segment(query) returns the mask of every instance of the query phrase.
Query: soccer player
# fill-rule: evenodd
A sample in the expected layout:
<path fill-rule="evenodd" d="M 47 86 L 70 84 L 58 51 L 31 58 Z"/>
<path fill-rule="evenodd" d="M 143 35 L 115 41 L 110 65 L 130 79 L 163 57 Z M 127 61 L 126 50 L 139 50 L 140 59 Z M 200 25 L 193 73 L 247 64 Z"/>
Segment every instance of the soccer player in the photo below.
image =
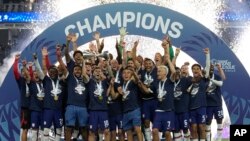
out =
<path fill-rule="evenodd" d="M 30 101 L 30 106 L 29 108 L 31 112 L 31 119 L 32 137 L 32 141 L 36 141 L 38 137 L 39 128 L 39 126 L 42 131 L 43 127 L 43 106 L 44 90 L 42 82 L 42 80 L 44 77 L 44 76 L 37 58 L 36 55 L 33 55 L 35 67 L 36 70 L 33 73 L 33 78 L 29 77 L 28 76 L 27 83 L 28 84 L 31 98 Z M 42 136 L 41 140 L 43 140 L 43 134 L 42 132 Z"/>
<path fill-rule="evenodd" d="M 174 108 L 174 83 L 168 77 L 167 79 L 168 72 L 169 70 L 167 66 L 162 65 L 157 67 L 157 77 L 159 81 L 157 84 L 158 84 L 158 88 L 157 85 L 155 86 L 157 90 L 158 105 L 157 106 L 155 118 L 153 124 L 153 141 L 159 141 L 159 131 L 163 132 L 164 135 L 165 133 L 166 141 L 171 141 L 172 139 L 171 135 L 171 131 L 173 131 L 175 127 L 174 126 L 175 117 Z M 171 73 L 174 73 L 175 71 L 173 67 L 174 66 L 169 65 L 171 69 Z M 170 59 L 168 59 L 168 64 L 172 64 L 170 63 Z"/>
<path fill-rule="evenodd" d="M 204 51 L 206 58 L 205 76 L 203 76 L 202 71 L 201 65 L 199 64 L 193 64 L 191 68 L 192 70 L 193 76 L 191 82 L 192 80 L 192 83 L 188 90 L 190 93 L 190 113 L 191 133 L 191 137 L 193 141 L 198 141 L 199 136 L 200 137 L 200 141 L 205 141 L 206 137 L 206 131 L 205 133 L 206 123 L 206 108 L 207 104 L 206 100 L 207 80 L 207 79 L 209 76 L 210 61 L 210 57 L 209 48 L 205 48 Z"/>
<path fill-rule="evenodd" d="M 111 94 L 113 99 L 115 99 L 121 95 L 122 97 L 123 118 L 122 122 L 123 124 L 122 126 L 124 131 L 127 133 L 127 137 L 128 141 L 133 141 L 133 130 L 134 130 L 137 136 L 138 141 L 143 141 L 143 137 L 141 129 L 141 115 L 139 99 L 139 89 L 137 85 L 138 78 L 137 76 L 137 81 L 133 80 L 132 77 L 136 75 L 135 72 L 134 68 L 129 67 L 125 67 L 122 73 L 123 81 L 119 87 L 117 89 L 118 93 L 115 92 L 113 87 L 112 89 L 111 87 Z"/>
<path fill-rule="evenodd" d="M 44 140 L 48 140 L 50 128 L 52 125 L 53 122 L 54 127 L 56 130 L 56 135 L 55 140 L 58 141 L 60 140 L 62 127 L 62 122 L 63 124 L 62 117 L 62 99 L 63 95 L 62 90 L 63 90 L 62 85 L 62 80 L 59 79 L 58 72 L 57 68 L 54 66 L 50 66 L 49 69 L 47 69 L 45 61 L 45 56 L 48 55 L 47 49 L 45 48 L 42 49 L 43 63 L 43 68 L 44 74 L 48 74 L 42 79 L 43 83 L 45 96 L 44 97 L 44 116 L 44 120 L 43 124 L 44 128 Z"/>
<path fill-rule="evenodd" d="M 118 137 L 120 141 L 124 141 L 124 133 L 122 127 L 122 120 L 123 116 L 122 109 L 122 98 L 121 94 L 118 98 L 114 99 L 112 99 L 111 95 L 109 95 L 108 107 L 109 121 L 111 136 L 111 141 L 116 141 L 117 130 L 118 128 Z M 120 84 L 122 81 L 122 71 L 120 66 L 117 60 L 112 60 L 110 61 L 111 69 L 115 77 L 114 78 L 114 86 L 117 93 L 117 88 Z"/>
<path fill-rule="evenodd" d="M 30 104 L 30 94 L 28 86 L 26 82 L 26 80 L 31 76 L 27 74 L 29 73 L 26 67 L 26 60 L 24 60 L 22 61 L 23 67 L 21 71 L 21 75 L 18 71 L 18 63 L 20 56 L 18 53 L 16 56 L 15 54 L 15 61 L 13 67 L 14 65 L 13 72 L 14 70 L 14 75 L 17 82 L 20 93 L 20 97 L 21 101 L 20 103 L 21 107 L 21 117 L 20 115 L 21 123 L 20 121 L 21 125 L 21 140 L 23 141 L 27 141 L 27 138 L 28 130 L 30 127 L 30 112 L 29 108 Z"/>
<path fill-rule="evenodd" d="M 88 105 L 89 111 L 89 138 L 88 136 L 89 141 L 95 141 L 97 132 L 101 132 L 98 134 L 104 134 L 104 137 L 105 141 L 109 141 L 110 139 L 109 125 L 108 116 L 108 107 L 107 103 L 108 97 L 108 87 L 109 89 L 108 79 L 103 78 L 103 73 L 101 68 L 100 67 L 96 67 L 93 72 L 93 76 L 90 80 L 87 87 L 88 91 L 89 99 L 89 107 Z M 104 138 L 99 136 L 99 140 L 103 140 L 101 139 Z"/>
<path fill-rule="evenodd" d="M 150 122 L 152 123 L 155 115 L 155 111 L 157 107 L 157 105 L 156 92 L 150 89 L 154 83 L 157 83 L 157 69 L 154 64 L 154 63 L 151 59 L 147 58 L 145 58 L 144 63 L 145 69 L 142 71 L 141 76 L 141 80 L 143 83 L 151 92 L 146 94 L 144 93 L 142 96 L 142 116 L 144 124 L 145 132 L 145 138 L 147 141 L 151 141 L 151 135 Z"/>
<path fill-rule="evenodd" d="M 67 100 L 66 105 L 67 103 L 65 114 L 65 123 L 66 127 L 65 132 L 65 139 L 66 141 L 70 141 L 71 140 L 72 132 L 73 129 L 76 125 L 77 122 L 80 129 L 80 132 L 85 141 L 86 139 L 87 141 L 87 133 L 86 128 L 88 120 L 87 104 L 87 100 L 88 96 L 86 85 L 89 81 L 89 77 L 86 72 L 86 67 L 82 55 L 78 61 L 83 63 L 81 64 L 83 65 L 76 64 L 73 66 L 72 71 L 68 71 L 62 60 L 60 49 L 57 49 L 57 57 L 61 67 L 62 67 L 63 73 L 66 77 L 67 87 Z"/>
<path fill-rule="evenodd" d="M 215 117 L 217 124 L 217 140 L 220 141 L 221 141 L 222 135 L 223 126 L 222 124 L 223 118 L 222 99 L 222 95 L 221 88 L 223 84 L 223 80 L 225 79 L 225 76 L 220 64 L 216 64 L 216 66 L 220 74 L 222 74 L 222 76 L 218 75 L 218 74 L 214 73 L 214 65 L 211 64 L 209 74 L 209 78 L 210 78 L 208 86 L 206 93 L 207 103 L 207 109 L 206 114 L 207 112 L 206 127 L 206 140 L 209 141 L 211 140 L 211 124 L 213 117 Z"/>
<path fill-rule="evenodd" d="M 174 80 L 174 97 L 175 115 L 175 126 L 174 137 L 175 141 L 179 141 L 182 140 L 182 132 L 180 131 L 183 131 L 185 141 L 189 141 L 190 140 L 189 123 L 189 94 L 187 91 L 188 88 L 191 84 L 191 78 L 189 77 L 184 77 L 181 75 L 181 71 L 180 68 L 177 67 L 175 72 L 172 77 L 173 77 L 172 80 Z"/>

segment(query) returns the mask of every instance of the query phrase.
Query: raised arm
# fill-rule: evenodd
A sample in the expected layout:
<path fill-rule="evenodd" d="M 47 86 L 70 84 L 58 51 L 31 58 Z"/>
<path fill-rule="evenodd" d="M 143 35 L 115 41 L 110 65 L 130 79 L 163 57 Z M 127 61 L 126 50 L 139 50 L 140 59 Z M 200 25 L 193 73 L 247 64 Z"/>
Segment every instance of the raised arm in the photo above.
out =
<path fill-rule="evenodd" d="M 68 35 L 67 35 L 66 39 L 67 39 L 66 43 L 65 52 L 64 51 L 65 55 L 66 63 L 69 63 L 71 59 L 69 53 L 69 45 L 72 38 L 71 34 L 70 34 Z"/>
<path fill-rule="evenodd" d="M 124 40 L 125 36 L 129 33 L 126 31 L 126 28 L 122 27 L 119 29 L 120 37 L 120 43 L 124 42 Z"/>
<path fill-rule="evenodd" d="M 221 67 L 220 64 L 216 64 L 217 69 L 218 67 L 219 74 L 221 78 L 222 79 L 214 79 L 213 77 L 211 78 L 210 76 L 210 81 L 217 86 L 221 87 L 223 84 L 223 80 L 225 80 L 225 76 L 224 72 Z"/>
<path fill-rule="evenodd" d="M 16 81 L 17 80 L 21 79 L 20 78 L 20 73 L 18 71 L 18 63 L 20 56 L 20 54 L 16 54 L 15 56 L 15 60 L 13 66 L 13 70 Z"/>
<path fill-rule="evenodd" d="M 44 75 L 46 75 L 48 70 L 47 66 L 46 65 L 46 56 L 48 56 L 48 52 L 46 47 L 42 48 L 42 68 Z"/>
<path fill-rule="evenodd" d="M 71 41 L 73 45 L 73 51 L 76 51 L 78 47 L 77 42 L 78 36 L 75 34 L 71 34 Z"/>
<path fill-rule="evenodd" d="M 136 60 L 137 49 L 139 42 L 139 40 L 137 40 L 136 42 L 135 40 L 132 50 L 132 57 L 135 62 Z"/>
<path fill-rule="evenodd" d="M 171 59 L 170 61 L 170 56 L 168 50 L 169 52 L 169 46 L 168 42 L 165 42 L 166 44 L 165 46 L 164 41 L 162 44 L 164 45 L 162 45 L 164 49 L 165 54 L 164 52 L 164 57 L 163 64 L 168 66 L 171 74 L 170 73 L 170 77 L 171 81 L 174 81 L 175 67 L 172 63 Z"/>
<path fill-rule="evenodd" d="M 175 66 L 173 65 L 171 59 L 170 61 L 170 56 L 166 56 L 166 61 L 170 70 L 171 74 L 170 75 L 171 80 L 174 81 L 173 78 L 173 74 L 175 74 L 176 70 L 175 71 Z"/>
<path fill-rule="evenodd" d="M 168 36 L 165 36 L 162 41 L 162 44 L 161 45 L 164 50 L 164 58 L 162 64 L 166 65 L 168 63 L 166 62 L 168 55 L 169 57 L 169 51 L 170 41 Z"/>
<path fill-rule="evenodd" d="M 222 80 L 226 80 L 226 76 L 222 68 L 220 63 L 217 63 L 216 66 L 218 70 L 219 74 L 222 79 Z"/>
<path fill-rule="evenodd" d="M 63 71 L 63 74 L 66 78 L 68 74 L 68 71 L 65 64 L 64 63 L 62 59 L 61 52 L 61 48 L 58 44 L 56 47 L 56 51 L 57 59 Z"/>
<path fill-rule="evenodd" d="M 221 87 L 223 85 L 223 81 L 221 80 L 210 79 L 212 83 L 213 83 L 217 86 Z"/>
<path fill-rule="evenodd" d="M 121 46 L 122 46 L 123 49 L 122 50 L 123 57 L 122 62 L 122 66 L 124 69 L 127 65 L 127 57 L 128 59 L 125 47 L 126 43 L 124 41 Z"/>
<path fill-rule="evenodd" d="M 85 60 L 83 60 L 82 63 L 82 73 L 83 81 L 86 83 L 88 83 L 90 79 L 87 73 L 86 69 Z M 83 59 L 83 58 L 82 57 L 82 59 Z"/>
<path fill-rule="evenodd" d="M 34 75 L 33 72 L 33 68 L 32 68 L 34 63 L 33 62 L 29 62 L 28 65 L 28 71 L 31 78 L 32 79 Z"/>
<path fill-rule="evenodd" d="M 180 48 L 176 48 L 174 58 L 173 56 L 172 63 L 175 67 L 176 65 L 176 61 L 178 57 L 180 52 Z"/>
<path fill-rule="evenodd" d="M 125 41 L 124 40 L 125 36 L 129 33 L 126 31 L 126 28 L 122 27 L 119 29 L 120 39 L 119 44 L 118 48 L 119 46 L 119 50 L 121 53 L 122 55 L 124 51 L 123 50 L 125 49 L 124 46 Z M 123 57 L 124 59 L 124 56 Z"/>
<path fill-rule="evenodd" d="M 100 48 L 98 48 L 98 52 L 101 53 L 104 47 L 104 39 L 102 39 L 100 46 Z"/>
<path fill-rule="evenodd" d="M 122 64 L 122 52 L 120 52 L 119 48 L 119 44 L 117 39 L 116 38 L 116 42 L 115 46 L 117 54 L 117 56 L 116 60 L 117 60 L 119 64 Z"/>
<path fill-rule="evenodd" d="M 98 53 L 101 53 L 103 49 L 103 47 L 105 46 L 101 46 L 100 39 L 100 33 L 96 31 L 93 35 L 93 39 L 94 38 L 96 42 L 97 48 Z M 104 43 L 102 44 L 104 45 Z"/>
<path fill-rule="evenodd" d="M 27 68 L 27 61 L 26 60 L 22 60 L 23 70 L 23 76 L 28 84 L 29 82 L 30 84 L 31 77 L 29 72 Z"/>
<path fill-rule="evenodd" d="M 208 78 L 209 76 L 210 64 L 211 66 L 210 61 L 210 53 L 209 48 L 205 48 L 204 51 L 204 52 L 206 56 L 206 65 L 205 70 L 206 74 L 205 72 L 205 78 Z"/>
<path fill-rule="evenodd" d="M 38 59 L 36 54 L 34 53 L 33 55 L 34 63 L 36 70 L 40 79 L 43 80 L 45 76 L 44 72 L 43 72 Z"/>
<path fill-rule="evenodd" d="M 48 55 L 48 53 L 45 57 L 45 63 L 48 70 L 51 65 Z"/>
<path fill-rule="evenodd" d="M 109 78 L 114 78 L 114 75 L 112 69 L 110 65 L 110 57 L 108 57 L 108 58 L 107 62 L 108 60 L 107 64 L 108 74 L 109 74 Z"/>

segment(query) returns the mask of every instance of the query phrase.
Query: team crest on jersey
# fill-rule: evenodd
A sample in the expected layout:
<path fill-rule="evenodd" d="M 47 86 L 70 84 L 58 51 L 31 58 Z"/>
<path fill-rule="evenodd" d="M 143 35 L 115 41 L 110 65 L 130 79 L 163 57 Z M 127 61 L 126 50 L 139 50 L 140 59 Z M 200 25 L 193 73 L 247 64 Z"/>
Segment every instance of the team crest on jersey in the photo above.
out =
<path fill-rule="evenodd" d="M 109 104 L 113 103 L 112 98 L 113 97 L 109 96 L 108 97 L 107 103 Z"/>
<path fill-rule="evenodd" d="M 55 89 L 51 90 L 51 95 L 54 96 L 59 95 L 62 91 L 62 90 L 58 88 L 59 89 Z"/>
<path fill-rule="evenodd" d="M 103 89 L 101 88 L 96 88 L 94 92 L 95 96 L 101 96 L 103 91 Z"/>
<path fill-rule="evenodd" d="M 123 91 L 124 95 L 123 94 L 122 100 L 124 101 L 128 99 L 128 95 L 130 94 L 130 91 L 126 90 L 128 91 Z"/>
<path fill-rule="evenodd" d="M 160 89 L 157 90 L 158 96 L 157 97 L 160 102 L 164 100 L 166 98 L 164 97 L 167 93 L 167 91 L 163 90 L 158 90 Z"/>
<path fill-rule="evenodd" d="M 85 86 L 84 88 L 83 84 L 77 84 L 77 86 L 75 88 L 75 93 L 77 93 L 81 95 L 82 95 L 85 90 Z"/>
<path fill-rule="evenodd" d="M 214 92 L 216 88 L 216 85 L 214 84 L 210 81 L 208 87 L 206 91 L 208 92 L 206 93 L 210 95 L 211 94 L 216 94 Z"/>
<path fill-rule="evenodd" d="M 195 85 L 194 83 L 191 91 L 191 95 L 194 96 L 198 93 L 199 89 L 199 84 L 195 83 Z"/>
<path fill-rule="evenodd" d="M 36 94 L 36 95 L 38 99 L 39 100 L 43 100 L 44 96 L 45 96 L 44 89 L 42 87 L 41 91 Z"/>
<path fill-rule="evenodd" d="M 145 74 L 145 79 L 144 84 L 149 86 L 154 80 L 151 75 L 149 75 Z"/>
<path fill-rule="evenodd" d="M 175 91 L 174 92 L 174 97 L 177 98 L 181 96 L 182 94 L 181 87 L 176 87 Z"/>

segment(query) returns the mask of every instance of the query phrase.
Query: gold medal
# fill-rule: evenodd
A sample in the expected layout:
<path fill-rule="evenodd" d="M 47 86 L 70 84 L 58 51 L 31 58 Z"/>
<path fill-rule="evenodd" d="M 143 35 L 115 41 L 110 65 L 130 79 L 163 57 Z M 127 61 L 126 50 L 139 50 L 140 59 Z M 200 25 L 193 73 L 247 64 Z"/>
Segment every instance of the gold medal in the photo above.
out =
<path fill-rule="evenodd" d="M 29 97 L 30 95 L 30 93 L 26 93 L 25 96 L 25 97 Z"/>
<path fill-rule="evenodd" d="M 43 99 L 43 97 L 38 97 L 38 100 L 42 101 Z"/>
<path fill-rule="evenodd" d="M 98 96 L 99 101 L 100 100 L 103 100 L 103 96 Z"/>
<path fill-rule="evenodd" d="M 162 102 L 163 98 L 159 98 L 159 101 Z"/>
<path fill-rule="evenodd" d="M 58 96 L 56 96 L 58 95 L 54 96 L 54 100 L 57 101 L 58 100 Z"/>

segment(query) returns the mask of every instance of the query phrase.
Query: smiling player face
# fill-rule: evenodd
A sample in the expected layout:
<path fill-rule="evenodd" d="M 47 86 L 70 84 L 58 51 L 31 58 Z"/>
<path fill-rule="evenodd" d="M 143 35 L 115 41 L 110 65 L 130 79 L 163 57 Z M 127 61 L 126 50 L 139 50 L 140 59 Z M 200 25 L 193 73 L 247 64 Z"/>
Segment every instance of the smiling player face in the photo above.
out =
<path fill-rule="evenodd" d="M 97 80 L 101 80 L 102 72 L 103 71 L 99 68 L 96 68 L 93 73 L 94 78 Z"/>
<path fill-rule="evenodd" d="M 132 73 L 134 72 L 130 71 L 132 70 L 127 69 L 123 70 L 122 76 L 124 81 L 129 81 L 132 77 Z"/>
<path fill-rule="evenodd" d="M 192 72 L 194 77 L 199 77 L 201 74 L 201 70 L 199 66 L 193 66 L 192 68 Z"/>

